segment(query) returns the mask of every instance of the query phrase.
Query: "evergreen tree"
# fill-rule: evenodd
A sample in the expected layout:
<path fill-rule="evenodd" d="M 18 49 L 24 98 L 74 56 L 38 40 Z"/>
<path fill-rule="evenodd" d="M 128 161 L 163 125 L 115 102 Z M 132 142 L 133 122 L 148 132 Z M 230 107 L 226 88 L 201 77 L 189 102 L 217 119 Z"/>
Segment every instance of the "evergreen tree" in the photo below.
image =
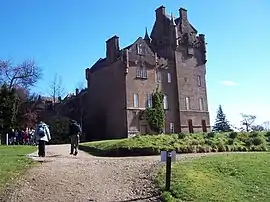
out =
<path fill-rule="evenodd" d="M 217 132 L 226 132 L 231 131 L 231 129 L 229 123 L 226 118 L 226 116 L 223 111 L 221 105 L 219 105 L 219 107 L 217 111 L 217 116 L 215 121 L 215 125 L 213 127 L 212 131 Z"/>
<path fill-rule="evenodd" d="M 9 88 L 5 85 L 3 85 L 0 90 L 0 121 L 1 125 L 0 126 L 3 132 L 4 130 L 5 132 L 14 127 L 16 123 L 16 117 L 18 112 L 18 108 L 19 100 L 15 92 L 15 89 L 7 89 Z"/>

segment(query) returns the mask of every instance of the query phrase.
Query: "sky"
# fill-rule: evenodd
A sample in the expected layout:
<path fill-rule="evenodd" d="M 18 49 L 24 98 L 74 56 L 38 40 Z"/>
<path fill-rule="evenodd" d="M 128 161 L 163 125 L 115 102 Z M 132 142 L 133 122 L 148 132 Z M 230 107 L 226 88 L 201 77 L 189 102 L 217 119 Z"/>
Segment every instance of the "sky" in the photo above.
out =
<path fill-rule="evenodd" d="M 241 120 L 241 113 L 257 115 L 256 123 L 260 124 L 265 121 L 270 120 L 270 92 L 268 94 L 270 69 L 270 11 L 270 0 L 236 0 L 213 1 L 183 0 L 179 1 L 171 0 L 141 0 L 131 1 L 117 0 L 113 1 L 105 0 L 94 1 L 86 0 L 23 0 L 2 0 L 0 15 L 0 60 L 11 59 L 16 64 L 28 58 L 33 58 L 43 70 L 43 79 L 32 89 L 39 94 L 48 94 L 50 85 L 56 73 L 61 76 L 63 85 L 66 92 L 74 92 L 76 87 L 83 83 L 86 85 L 84 70 L 94 64 L 97 59 L 105 56 L 105 41 L 113 35 L 118 35 L 121 47 L 127 46 L 135 41 L 139 37 L 144 35 L 146 26 L 150 34 L 155 18 L 155 9 L 162 5 L 166 6 L 166 13 L 179 17 L 178 8 L 183 7 L 188 10 L 188 19 L 199 32 L 206 35 L 207 47 L 207 85 L 210 116 L 211 123 L 214 123 L 218 106 L 221 105 L 231 124 L 238 126 Z"/>

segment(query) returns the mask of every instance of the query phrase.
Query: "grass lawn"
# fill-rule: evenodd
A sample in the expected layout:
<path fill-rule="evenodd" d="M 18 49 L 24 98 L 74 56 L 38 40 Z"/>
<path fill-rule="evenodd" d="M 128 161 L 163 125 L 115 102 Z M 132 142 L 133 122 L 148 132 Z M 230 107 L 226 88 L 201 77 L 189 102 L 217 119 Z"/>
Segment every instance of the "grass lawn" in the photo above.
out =
<path fill-rule="evenodd" d="M 150 135 L 138 136 L 130 138 L 115 140 L 110 140 L 93 142 L 83 143 L 80 145 L 80 149 L 84 150 L 94 155 L 101 156 L 125 156 L 148 155 L 159 155 L 161 150 L 174 150 L 178 153 L 213 152 L 238 151 L 267 151 L 270 140 L 270 133 L 259 132 L 241 133 L 231 132 L 233 133 L 205 133 L 187 134 L 157 135 Z"/>
<path fill-rule="evenodd" d="M 15 145 L 17 146 L 0 146 L 0 194 L 2 191 L 6 184 L 7 183 L 12 181 L 22 174 L 28 168 L 34 163 L 33 161 L 26 157 L 26 154 L 33 153 L 36 149 L 36 147 L 28 146 L 21 146 Z"/>
<path fill-rule="evenodd" d="M 236 154 L 232 154 L 203 157 L 195 160 L 183 162 L 178 162 L 173 165 L 172 174 L 171 191 L 162 193 L 167 202 L 180 201 L 209 202 L 215 201 L 216 202 L 226 202 L 230 201 L 239 202 L 249 201 L 268 202 L 270 201 L 270 153 L 253 153 Z M 165 168 L 163 168 L 158 177 L 157 182 L 164 191 L 165 172 Z"/>

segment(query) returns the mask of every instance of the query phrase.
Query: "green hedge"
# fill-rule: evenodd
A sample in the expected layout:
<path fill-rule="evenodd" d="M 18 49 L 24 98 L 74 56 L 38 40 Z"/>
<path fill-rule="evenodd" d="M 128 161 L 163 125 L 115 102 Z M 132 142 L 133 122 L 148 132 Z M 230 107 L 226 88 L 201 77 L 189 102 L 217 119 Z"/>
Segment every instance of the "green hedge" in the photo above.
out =
<path fill-rule="evenodd" d="M 121 156 L 134 156 L 155 155 L 159 155 L 161 150 L 174 150 L 178 153 L 195 153 L 218 152 L 243 151 L 267 151 L 270 140 L 270 133 L 261 132 L 241 133 L 232 132 L 228 133 L 215 133 L 211 132 L 211 133 L 183 134 L 184 133 L 169 135 L 154 135 L 138 136 L 126 139 L 91 142 L 81 144 L 80 149 L 97 156 L 110 156 L 114 157 Z"/>

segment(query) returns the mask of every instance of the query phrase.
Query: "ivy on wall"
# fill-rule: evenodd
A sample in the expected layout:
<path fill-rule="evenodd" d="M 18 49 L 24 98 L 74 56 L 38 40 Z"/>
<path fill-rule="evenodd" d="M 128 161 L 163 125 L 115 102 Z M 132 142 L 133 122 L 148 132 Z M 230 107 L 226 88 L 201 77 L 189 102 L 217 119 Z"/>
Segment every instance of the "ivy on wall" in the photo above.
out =
<path fill-rule="evenodd" d="M 152 106 L 151 108 L 147 108 L 144 112 L 145 118 L 149 125 L 152 131 L 153 130 L 155 132 L 159 133 L 159 134 L 163 132 L 163 130 L 165 123 L 165 113 L 163 107 L 163 97 L 164 97 L 163 93 L 157 90 L 152 94 Z"/>

